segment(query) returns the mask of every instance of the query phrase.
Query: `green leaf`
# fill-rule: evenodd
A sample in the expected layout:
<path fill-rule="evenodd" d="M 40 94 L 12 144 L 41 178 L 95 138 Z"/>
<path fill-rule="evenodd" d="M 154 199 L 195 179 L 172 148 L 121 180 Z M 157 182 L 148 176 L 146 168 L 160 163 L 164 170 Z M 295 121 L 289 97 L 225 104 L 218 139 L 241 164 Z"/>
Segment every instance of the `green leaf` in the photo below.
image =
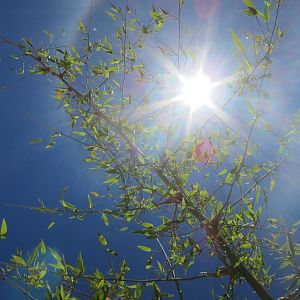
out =
<path fill-rule="evenodd" d="M 120 86 L 120 84 L 116 81 L 112 79 L 112 81 L 115 85 L 115 86 L 119 88 Z"/>
<path fill-rule="evenodd" d="M 141 224 L 143 227 L 149 228 L 153 228 L 153 224 L 151 223 L 145 222 Z"/>
<path fill-rule="evenodd" d="M 62 258 L 56 251 L 49 247 L 48 246 L 48 250 L 49 250 L 51 254 L 57 262 L 59 262 L 63 259 Z"/>
<path fill-rule="evenodd" d="M 98 241 L 104 246 L 106 246 L 107 245 L 107 241 L 103 235 L 104 234 L 98 233 Z"/>
<path fill-rule="evenodd" d="M 283 262 L 278 269 L 279 270 L 283 269 L 290 265 L 290 262 L 287 260 Z"/>
<path fill-rule="evenodd" d="M 215 300 L 216 299 L 214 289 L 212 289 L 212 299 Z"/>
<path fill-rule="evenodd" d="M 119 255 L 117 251 L 107 248 L 106 247 L 106 252 L 113 256 L 118 256 Z"/>
<path fill-rule="evenodd" d="M 7 224 L 5 219 L 3 218 L 0 231 L 0 235 L 1 239 L 5 239 L 7 234 Z"/>
<path fill-rule="evenodd" d="M 43 239 L 42 239 L 40 243 L 40 245 L 41 253 L 44 254 L 46 253 L 46 247 L 44 242 Z"/>
<path fill-rule="evenodd" d="M 227 169 L 223 169 L 222 171 L 218 173 L 219 176 L 223 175 L 229 171 Z"/>
<path fill-rule="evenodd" d="M 79 20 L 78 23 L 79 29 L 78 27 L 79 31 L 80 31 L 84 33 L 87 33 L 87 31 L 82 21 Z"/>
<path fill-rule="evenodd" d="M 256 189 L 255 201 L 258 202 L 260 198 L 261 192 L 261 188 L 259 184 L 258 186 L 257 184 Z"/>
<path fill-rule="evenodd" d="M 43 142 L 43 139 L 41 138 L 35 138 L 37 139 L 32 139 L 30 142 L 30 144 L 35 144 Z"/>
<path fill-rule="evenodd" d="M 148 271 L 152 266 L 152 264 L 153 256 L 150 256 L 147 261 L 146 265 L 145 266 L 145 267 Z"/>
<path fill-rule="evenodd" d="M 107 11 L 106 10 L 106 14 L 110 16 L 113 20 L 117 20 L 118 19 L 117 15 L 111 12 Z"/>
<path fill-rule="evenodd" d="M 136 247 L 143 251 L 147 252 L 151 252 L 152 250 L 152 249 L 146 246 L 139 245 Z"/>
<path fill-rule="evenodd" d="M 269 217 L 269 221 L 271 225 L 271 226 L 276 227 L 277 227 L 277 225 L 281 222 L 280 219 L 270 218 Z"/>
<path fill-rule="evenodd" d="M 40 248 L 40 244 L 38 244 L 34 249 L 31 254 L 30 254 L 28 258 L 27 263 L 30 264 L 37 259 L 39 250 Z"/>
<path fill-rule="evenodd" d="M 102 213 L 102 219 L 105 225 L 108 226 L 109 224 L 109 222 L 106 214 Z"/>
<path fill-rule="evenodd" d="M 109 54 L 113 54 L 113 52 L 112 47 L 110 42 L 107 38 L 106 36 L 103 43 L 103 49 L 105 53 Z"/>
<path fill-rule="evenodd" d="M 231 172 L 229 172 L 226 177 L 225 182 L 226 184 L 230 184 L 230 183 L 232 180 L 234 176 L 235 175 Z"/>
<path fill-rule="evenodd" d="M 244 10 L 242 10 L 242 14 L 243 13 L 248 16 L 253 17 L 257 15 L 258 13 L 259 12 L 255 9 L 250 7 Z"/>
<path fill-rule="evenodd" d="M 19 56 L 15 55 L 10 55 L 10 57 L 16 60 L 19 60 L 21 58 Z"/>
<path fill-rule="evenodd" d="M 32 42 L 24 38 L 22 39 L 28 46 L 33 47 L 33 46 Z"/>
<path fill-rule="evenodd" d="M 93 202 L 89 194 L 88 195 L 89 208 L 92 209 L 93 207 Z"/>
<path fill-rule="evenodd" d="M 51 222 L 50 222 L 47 228 L 48 230 L 52 228 L 55 224 L 55 222 L 53 221 Z"/>
<path fill-rule="evenodd" d="M 231 31 L 231 35 L 234 42 L 236 46 L 241 52 L 245 52 L 245 51 L 244 47 L 242 43 L 236 34 L 232 29 Z"/>
<path fill-rule="evenodd" d="M 251 249 L 252 248 L 252 244 L 249 242 L 244 242 L 246 243 L 242 244 L 242 248 L 247 249 Z"/>
<path fill-rule="evenodd" d="M 97 162 L 97 159 L 89 157 L 87 157 L 83 159 L 83 162 Z"/>
<path fill-rule="evenodd" d="M 256 11 L 258 16 L 264 21 L 267 22 L 265 15 L 260 11 L 258 10 L 254 10 Z"/>
<path fill-rule="evenodd" d="M 250 0 L 243 0 L 244 4 L 248 7 L 255 8 L 255 7 L 252 1 Z"/>
<path fill-rule="evenodd" d="M 118 176 L 114 176 L 116 177 L 111 177 L 107 179 L 104 183 L 107 184 L 113 184 L 111 185 L 116 184 L 117 184 L 119 180 L 120 177 Z"/>
<path fill-rule="evenodd" d="M 68 208 L 74 210 L 72 209 L 76 209 L 76 207 L 70 203 L 63 200 L 60 201 L 63 207 Z"/>
<path fill-rule="evenodd" d="M 268 22 L 270 19 L 269 11 L 269 7 L 266 5 L 265 4 L 264 13 L 264 17 L 266 22 Z"/>
<path fill-rule="evenodd" d="M 61 194 L 63 195 L 64 194 L 69 190 L 69 186 L 66 186 L 62 189 Z"/>
<path fill-rule="evenodd" d="M 78 257 L 78 268 L 82 274 L 83 273 L 84 273 L 85 270 L 83 260 L 81 253 L 80 253 Z"/>
<path fill-rule="evenodd" d="M 156 298 L 154 299 L 158 299 L 160 300 L 163 298 L 161 297 L 162 295 L 160 288 L 157 284 L 153 282 L 152 285 L 154 289 L 155 296 Z"/>
<path fill-rule="evenodd" d="M 53 298 L 50 287 L 47 283 L 46 287 L 46 291 L 45 300 L 53 300 Z"/>
<path fill-rule="evenodd" d="M 17 255 L 13 255 L 13 262 L 18 265 L 25 266 L 26 266 L 26 263 L 23 258 Z"/>
<path fill-rule="evenodd" d="M 166 272 L 165 271 L 165 270 L 162 264 L 157 260 L 157 263 L 159 268 L 162 273 Z"/>
<path fill-rule="evenodd" d="M 99 193 L 98 193 L 94 191 L 89 193 L 96 197 L 100 197 Z"/>
<path fill-rule="evenodd" d="M 300 220 L 298 221 L 291 226 L 296 227 L 300 225 Z"/>
<path fill-rule="evenodd" d="M 271 176 L 270 187 L 270 192 L 272 192 L 275 186 L 275 180 L 273 175 Z"/>
<path fill-rule="evenodd" d="M 65 294 L 65 291 L 63 286 L 62 284 L 59 290 L 58 287 L 56 291 L 57 297 L 58 299 L 61 300 L 66 300 L 70 297 L 67 298 Z"/>
<path fill-rule="evenodd" d="M 81 131 L 74 131 L 71 133 L 81 136 L 86 136 L 86 133 Z"/>
<path fill-rule="evenodd" d="M 276 35 L 280 38 L 281 38 L 285 35 L 284 34 L 278 26 L 276 29 Z"/>
<path fill-rule="evenodd" d="M 244 63 L 248 71 L 251 72 L 252 70 L 252 68 L 248 60 L 247 59 L 246 57 L 244 60 Z"/>
<path fill-rule="evenodd" d="M 52 147 L 57 143 L 55 142 L 51 142 L 44 148 L 47 149 Z"/>

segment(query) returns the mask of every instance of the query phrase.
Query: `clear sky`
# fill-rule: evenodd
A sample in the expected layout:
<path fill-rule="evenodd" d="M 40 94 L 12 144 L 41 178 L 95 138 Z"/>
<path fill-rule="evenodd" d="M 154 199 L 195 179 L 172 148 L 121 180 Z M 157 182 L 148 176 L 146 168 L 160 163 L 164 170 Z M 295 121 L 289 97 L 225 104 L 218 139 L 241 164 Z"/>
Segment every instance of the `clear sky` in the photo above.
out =
<path fill-rule="evenodd" d="M 88 218 L 83 224 L 61 217 L 55 217 L 56 225 L 47 232 L 47 226 L 55 218 L 49 215 L 43 215 L 24 209 L 9 207 L 4 204 L 37 205 L 39 198 L 53 208 L 57 205 L 61 190 L 66 186 L 71 187 L 66 196 L 76 204 L 87 200 L 87 193 L 93 191 L 101 192 L 99 184 L 103 178 L 101 174 L 91 172 L 86 164 L 81 163 L 84 153 L 78 144 L 61 140 L 55 148 L 44 150 L 44 145 L 33 145 L 28 142 L 34 138 L 45 137 L 66 120 L 63 113 L 58 108 L 57 103 L 50 97 L 51 87 L 43 78 L 35 77 L 16 82 L 17 77 L 8 67 L 15 62 L 8 58 L 12 48 L 5 48 L 0 45 L 0 121 L 1 135 L 0 158 L 0 219 L 5 218 L 8 224 L 8 238 L 4 241 L 0 241 L 1 253 L 0 261 L 6 260 L 9 254 L 13 253 L 17 247 L 29 252 L 43 238 L 46 244 L 53 247 L 74 259 L 81 249 L 87 265 L 105 264 L 105 258 L 96 240 L 97 232 L 101 231 L 108 234 L 113 246 L 136 267 L 136 274 L 143 275 L 143 258 L 138 256 L 135 245 L 135 237 L 128 237 L 104 227 L 103 222 L 96 217 Z M 78 44 L 77 25 L 78 19 L 87 22 L 89 14 L 90 4 L 88 0 L 28 0 L 24 1 L 14 0 L 6 1 L 2 0 L 0 4 L 0 33 L 12 40 L 17 41 L 23 37 L 30 38 L 37 44 L 44 37 L 43 30 L 51 31 L 58 35 L 64 30 L 66 34 L 62 42 Z M 269 84 L 270 98 L 272 103 L 271 114 L 279 129 L 285 126 L 287 121 L 299 107 L 300 89 L 300 52 L 299 48 L 300 38 L 299 0 L 286 0 L 280 15 L 282 25 L 286 32 L 285 36 L 273 57 L 272 80 Z M 221 67 L 222 74 L 229 75 L 234 71 L 233 61 L 223 61 L 225 51 L 231 51 L 230 47 L 231 39 L 229 29 L 234 28 L 238 34 L 249 29 L 249 20 L 238 11 L 244 6 L 240 0 L 197 1 L 205 6 L 216 2 L 216 10 L 204 17 L 200 12 L 197 19 L 189 19 L 193 0 L 188 0 L 189 4 L 184 16 L 186 22 L 200 29 L 202 35 L 195 38 L 210 43 L 211 54 Z M 299 218 L 300 207 L 299 200 L 300 189 L 299 185 L 300 165 L 296 154 L 290 162 L 283 166 L 276 180 L 276 187 L 270 201 L 270 210 L 277 216 L 284 215 L 291 224 Z M 92 23 L 99 33 L 109 32 L 103 12 L 107 6 L 104 0 L 93 0 Z M 187 290 L 187 299 L 209 299 L 210 295 L 199 295 L 209 285 L 213 286 L 215 282 L 202 280 L 194 283 L 193 287 Z M 20 294 L 7 283 L 0 280 L 0 298 L 8 300 L 21 299 Z M 214 76 L 219 77 L 214 64 L 206 66 Z M 133 1 L 141 9 L 143 1 Z M 263 145 L 266 150 L 266 160 L 269 149 L 267 145 Z"/>

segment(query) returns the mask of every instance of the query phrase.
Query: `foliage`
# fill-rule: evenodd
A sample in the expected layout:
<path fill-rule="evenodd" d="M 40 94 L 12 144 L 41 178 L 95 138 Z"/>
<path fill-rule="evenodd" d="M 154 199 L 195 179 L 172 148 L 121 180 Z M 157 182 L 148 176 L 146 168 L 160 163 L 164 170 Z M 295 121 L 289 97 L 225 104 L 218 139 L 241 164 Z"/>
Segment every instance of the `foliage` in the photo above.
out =
<path fill-rule="evenodd" d="M 265 256 L 276 255 L 282 262 L 280 269 L 286 269 L 288 273 L 284 279 L 289 285 L 290 298 L 298 292 L 293 290 L 300 282 L 300 271 L 298 261 L 300 246 L 293 239 L 299 221 L 289 231 L 283 220 L 269 218 L 266 210 L 269 196 L 275 186 L 275 173 L 288 158 L 298 137 L 300 113 L 296 114 L 290 129 L 280 141 L 280 158 L 276 161 L 261 161 L 260 150 L 252 135 L 266 114 L 269 101 L 267 92 L 263 90 L 263 84 L 270 76 L 271 56 L 283 34 L 279 26 L 278 13 L 284 1 L 263 1 L 263 10 L 259 10 L 251 0 L 243 1 L 246 6 L 243 12 L 246 18 L 252 18 L 260 30 L 246 34 L 247 44 L 231 29 L 231 36 L 235 47 L 234 54 L 240 62 L 231 96 L 222 103 L 222 110 L 237 97 L 241 99 L 248 121 L 248 134 L 244 136 L 221 121 L 210 127 L 217 114 L 213 111 L 202 123 L 178 140 L 181 129 L 178 124 L 182 117 L 187 118 L 187 112 L 176 108 L 177 102 L 159 103 L 157 95 L 175 97 L 178 93 L 175 75 L 167 71 L 153 70 L 145 52 L 151 41 L 164 36 L 164 28 L 168 23 L 178 29 L 177 45 L 160 44 L 160 55 L 177 65 L 178 72 L 184 72 L 181 58 L 192 59 L 181 45 L 183 36 L 181 15 L 185 1 L 179 1 L 175 12 L 152 6 L 148 18 L 142 18 L 127 4 L 112 4 L 107 14 L 114 25 L 113 37 L 94 38 L 91 29 L 80 21 L 78 29 L 82 39 L 81 46 L 52 47 L 53 35 L 46 31 L 49 42 L 48 46 L 36 46 L 27 38 L 18 43 L 1 36 L 3 43 L 14 47 L 19 52 L 12 57 L 26 62 L 26 74 L 43 76 L 53 79 L 55 99 L 64 109 L 70 120 L 71 134 L 56 131 L 47 139 L 34 139 L 32 143 L 46 142 L 46 148 L 54 147 L 59 138 L 64 137 L 82 144 L 87 154 L 83 161 L 92 165 L 92 169 L 107 173 L 107 179 L 99 189 L 105 192 L 107 186 L 107 194 L 94 192 L 88 194 L 87 207 L 80 207 L 64 199 L 64 189 L 58 208 L 52 208 L 43 204 L 29 209 L 42 213 L 63 214 L 83 222 L 90 214 L 100 215 L 105 226 L 119 227 L 120 231 L 131 231 L 142 239 L 137 247 L 145 256 L 145 278 L 129 278 L 130 267 L 125 258 L 118 268 L 113 262 L 108 272 L 97 268 L 93 271 L 86 266 L 80 252 L 75 265 L 42 241 L 32 252 L 25 255 L 19 250 L 1 269 L 1 278 L 10 282 L 31 300 L 36 289 L 45 289 L 45 299 L 142 299 L 145 291 L 151 289 L 156 300 L 173 296 L 164 291 L 164 282 L 174 282 L 174 298 L 185 299 L 181 282 L 210 277 L 219 279 L 225 292 L 218 299 L 234 298 L 239 284 L 248 283 L 261 299 L 273 299 L 269 287 L 276 276 L 267 264 Z M 104 249 L 111 262 L 119 255 L 109 247 L 108 238 L 99 231 L 95 237 Z M 194 266 L 201 256 L 212 257 L 212 269 L 203 271 Z M 97 202 L 102 197 L 112 200 L 113 206 L 101 209 Z M 1 239 L 7 236 L 7 225 L 3 218 L 1 229 Z M 140 85 L 146 88 L 142 100 L 135 91 Z M 59 284 L 50 284 L 50 276 L 61 278 Z M 45 253 L 50 253 L 54 261 L 50 262 Z M 48 231 L 56 224 L 53 220 L 48 227 Z M 265 183 L 269 177 L 269 189 Z"/>

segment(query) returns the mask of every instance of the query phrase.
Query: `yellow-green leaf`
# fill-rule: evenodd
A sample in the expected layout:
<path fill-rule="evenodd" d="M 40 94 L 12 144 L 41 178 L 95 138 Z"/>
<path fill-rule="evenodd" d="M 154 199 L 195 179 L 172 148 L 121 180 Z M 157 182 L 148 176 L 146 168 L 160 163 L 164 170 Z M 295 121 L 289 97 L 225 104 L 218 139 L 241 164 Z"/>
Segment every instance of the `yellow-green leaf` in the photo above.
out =
<path fill-rule="evenodd" d="M 5 239 L 7 234 L 7 224 L 4 218 L 3 218 L 0 231 L 0 235 L 2 239 Z"/>
<path fill-rule="evenodd" d="M 272 192 L 275 186 L 275 181 L 274 176 L 271 176 L 270 187 L 270 192 Z"/>
<path fill-rule="evenodd" d="M 93 202 L 89 194 L 88 193 L 88 198 L 89 206 L 90 210 L 93 206 Z"/>
<path fill-rule="evenodd" d="M 74 131 L 71 133 L 81 136 L 86 136 L 86 133 L 81 131 Z"/>
<path fill-rule="evenodd" d="M 271 225 L 271 226 L 276 227 L 277 227 L 277 225 L 281 222 L 280 219 L 270 218 L 269 221 Z"/>
<path fill-rule="evenodd" d="M 107 241 L 103 235 L 104 234 L 98 233 L 98 241 L 104 246 L 106 246 L 107 245 Z"/>
<path fill-rule="evenodd" d="M 40 243 L 40 249 L 42 254 L 45 254 L 46 252 L 46 247 L 44 242 L 43 239 L 42 239 Z"/>
<path fill-rule="evenodd" d="M 79 29 L 78 27 L 79 31 L 80 31 L 84 33 L 87 33 L 87 31 L 82 21 L 78 21 L 78 25 Z"/>
<path fill-rule="evenodd" d="M 116 81 L 112 79 L 112 81 L 115 85 L 115 86 L 119 88 L 120 86 L 120 84 Z"/>
<path fill-rule="evenodd" d="M 219 176 L 223 175 L 229 171 L 226 169 L 224 169 L 218 173 Z"/>
<path fill-rule="evenodd" d="M 139 245 L 136 247 L 143 251 L 147 252 L 151 252 L 152 249 L 146 246 L 143 246 Z"/>
<path fill-rule="evenodd" d="M 40 143 L 43 142 L 43 139 L 41 138 L 37 138 L 32 140 L 29 142 L 32 144 Z"/>
<path fill-rule="evenodd" d="M 71 209 L 75 209 L 76 207 L 72 204 L 63 200 L 60 201 L 63 207 Z"/>
<path fill-rule="evenodd" d="M 99 193 L 95 192 L 91 192 L 89 193 L 96 197 L 100 197 Z"/>
<path fill-rule="evenodd" d="M 57 143 L 55 142 L 51 142 L 44 148 L 47 149 L 52 147 Z"/>
<path fill-rule="evenodd" d="M 242 248 L 247 249 L 248 249 L 252 248 L 252 244 L 249 242 L 245 242 L 242 246 Z"/>
<path fill-rule="evenodd" d="M 162 273 L 166 272 L 165 271 L 165 270 L 162 264 L 157 260 L 157 263 L 159 268 Z"/>
<path fill-rule="evenodd" d="M 109 224 L 108 218 L 107 218 L 106 214 L 102 213 L 102 219 L 105 225 L 108 226 Z"/>
<path fill-rule="evenodd" d="M 230 183 L 232 180 L 234 176 L 232 172 L 229 172 L 226 177 L 225 182 L 226 184 L 230 184 Z"/>
<path fill-rule="evenodd" d="M 248 60 L 247 59 L 246 57 L 244 60 L 244 63 L 246 67 L 249 72 L 252 72 L 252 68 Z"/>
<path fill-rule="evenodd" d="M 18 265 L 25 266 L 26 266 L 26 263 L 22 257 L 15 255 L 13 255 L 13 262 Z"/>
<path fill-rule="evenodd" d="M 298 221 L 291 226 L 296 227 L 300 225 L 300 220 Z"/>
<path fill-rule="evenodd" d="M 236 46 L 239 50 L 243 52 L 245 51 L 244 47 L 242 43 L 236 34 L 232 29 L 231 31 L 231 35 L 234 42 Z"/>
<path fill-rule="evenodd" d="M 117 15 L 111 12 L 107 11 L 106 10 L 107 15 L 109 15 L 112 19 L 117 20 L 118 19 Z"/>
<path fill-rule="evenodd" d="M 85 270 L 83 260 L 81 253 L 80 253 L 78 257 L 78 268 L 81 273 L 84 273 Z"/>
<path fill-rule="evenodd" d="M 244 4 L 249 7 L 254 8 L 255 8 L 255 7 L 252 1 L 250 0 L 243 0 Z"/>
<path fill-rule="evenodd" d="M 49 224 L 47 228 L 48 230 L 52 228 L 55 224 L 55 222 L 53 221 L 50 223 Z"/>

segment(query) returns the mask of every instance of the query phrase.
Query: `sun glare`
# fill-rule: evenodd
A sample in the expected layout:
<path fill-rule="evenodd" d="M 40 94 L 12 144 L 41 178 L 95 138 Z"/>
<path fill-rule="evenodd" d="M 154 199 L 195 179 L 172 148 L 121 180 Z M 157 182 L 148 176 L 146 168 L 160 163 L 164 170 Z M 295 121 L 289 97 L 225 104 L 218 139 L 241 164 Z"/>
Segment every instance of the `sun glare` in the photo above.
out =
<path fill-rule="evenodd" d="M 205 76 L 201 72 L 194 77 L 190 78 L 182 78 L 181 80 L 182 84 L 181 97 L 183 101 L 187 103 L 187 105 L 192 109 L 190 110 L 195 110 L 199 108 L 204 105 L 209 105 L 210 101 L 210 97 L 213 86 L 211 81 L 209 77 Z"/>

